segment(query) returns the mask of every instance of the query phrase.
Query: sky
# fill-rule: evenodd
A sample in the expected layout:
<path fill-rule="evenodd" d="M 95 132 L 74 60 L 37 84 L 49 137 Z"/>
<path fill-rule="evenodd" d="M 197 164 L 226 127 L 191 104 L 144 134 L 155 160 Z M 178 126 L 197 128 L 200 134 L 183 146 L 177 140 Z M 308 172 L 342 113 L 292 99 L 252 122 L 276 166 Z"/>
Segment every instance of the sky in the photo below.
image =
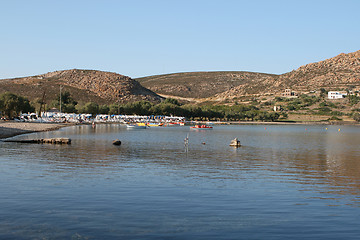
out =
<path fill-rule="evenodd" d="M 347 53 L 360 50 L 360 0 L 251 0 L 109 0 L 0 0 L 0 79 L 36 75 L 59 70 L 76 69 L 91 69 L 114 72 L 134 78 L 146 76 L 180 72 L 205 71 L 247 71 L 280 74 L 294 70 L 303 65 L 333 57 L 341 53 Z"/>

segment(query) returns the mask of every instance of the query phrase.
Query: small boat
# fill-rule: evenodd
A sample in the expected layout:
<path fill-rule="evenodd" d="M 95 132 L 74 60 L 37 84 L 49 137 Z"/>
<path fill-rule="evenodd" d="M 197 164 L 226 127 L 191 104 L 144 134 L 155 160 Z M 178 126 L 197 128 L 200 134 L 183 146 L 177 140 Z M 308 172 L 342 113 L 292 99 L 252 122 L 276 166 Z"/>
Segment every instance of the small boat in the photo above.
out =
<path fill-rule="evenodd" d="M 190 127 L 190 129 L 212 129 L 213 127 L 205 125 L 197 125 Z"/>
<path fill-rule="evenodd" d="M 151 123 L 147 123 L 147 126 L 152 127 L 159 127 L 164 125 L 164 123 L 153 123 L 149 122 Z"/>
<path fill-rule="evenodd" d="M 185 122 L 168 122 L 167 125 L 170 126 L 184 126 L 185 124 Z"/>
<path fill-rule="evenodd" d="M 141 125 L 137 124 L 126 124 L 127 128 L 130 129 L 146 129 L 146 125 L 143 125 L 139 124 Z"/>

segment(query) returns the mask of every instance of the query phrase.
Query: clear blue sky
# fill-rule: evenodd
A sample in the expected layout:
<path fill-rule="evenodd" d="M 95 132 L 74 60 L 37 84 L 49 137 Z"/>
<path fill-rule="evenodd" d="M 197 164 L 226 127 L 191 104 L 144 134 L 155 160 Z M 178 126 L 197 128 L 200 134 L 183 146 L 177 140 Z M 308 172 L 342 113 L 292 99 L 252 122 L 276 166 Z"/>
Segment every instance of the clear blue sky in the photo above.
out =
<path fill-rule="evenodd" d="M 263 0 L 188 0 L 113 0 L 57 0 L 0 0 L 0 79 L 41 74 L 52 71 L 77 68 L 82 69 L 92 69 L 115 72 L 135 78 L 145 76 L 176 72 L 229 70 L 274 73 L 278 74 L 288 72 L 305 64 L 326 59 L 342 53 L 354 52 L 360 49 L 360 0 L 354 0 Z"/>

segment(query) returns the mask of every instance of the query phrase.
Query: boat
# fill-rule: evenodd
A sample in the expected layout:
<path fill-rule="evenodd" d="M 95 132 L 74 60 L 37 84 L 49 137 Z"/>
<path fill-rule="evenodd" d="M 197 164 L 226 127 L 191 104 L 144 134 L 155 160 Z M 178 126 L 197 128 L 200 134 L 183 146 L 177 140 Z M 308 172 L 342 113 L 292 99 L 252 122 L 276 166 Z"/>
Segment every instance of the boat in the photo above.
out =
<path fill-rule="evenodd" d="M 146 129 L 146 125 L 138 124 L 126 124 L 127 128 L 130 129 Z"/>
<path fill-rule="evenodd" d="M 147 126 L 152 127 L 159 127 L 164 125 L 164 123 L 158 123 L 151 122 L 147 123 Z"/>
<path fill-rule="evenodd" d="M 190 129 L 212 129 L 213 127 L 205 125 L 197 125 L 190 127 Z"/>
<path fill-rule="evenodd" d="M 168 124 L 167 122 L 168 126 L 184 126 L 185 124 L 185 122 L 168 122 Z"/>

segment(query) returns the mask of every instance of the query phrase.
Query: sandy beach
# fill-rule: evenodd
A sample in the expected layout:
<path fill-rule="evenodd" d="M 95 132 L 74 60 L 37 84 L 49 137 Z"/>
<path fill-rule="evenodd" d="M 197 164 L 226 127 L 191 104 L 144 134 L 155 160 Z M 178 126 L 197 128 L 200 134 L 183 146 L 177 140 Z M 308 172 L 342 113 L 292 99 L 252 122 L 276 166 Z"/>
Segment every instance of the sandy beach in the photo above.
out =
<path fill-rule="evenodd" d="M 34 132 L 49 131 L 55 130 L 66 126 L 69 126 L 69 124 L 57 123 L 40 123 L 26 122 L 4 121 L 0 121 L 0 139 L 6 138 L 22 134 Z"/>

